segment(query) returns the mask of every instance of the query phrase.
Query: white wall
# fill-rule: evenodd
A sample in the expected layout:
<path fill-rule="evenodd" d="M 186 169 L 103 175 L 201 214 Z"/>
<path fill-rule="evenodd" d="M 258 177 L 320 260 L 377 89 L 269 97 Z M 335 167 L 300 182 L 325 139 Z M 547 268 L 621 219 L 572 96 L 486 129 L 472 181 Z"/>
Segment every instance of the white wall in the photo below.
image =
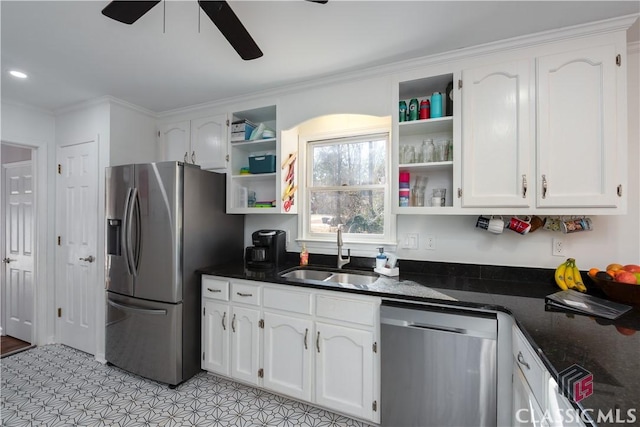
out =
<path fill-rule="evenodd" d="M 36 183 L 36 207 L 37 211 L 36 226 L 37 243 L 35 260 L 36 272 L 35 314 L 33 343 L 40 345 L 54 342 L 54 324 L 53 320 L 54 300 L 54 281 L 50 279 L 53 275 L 54 267 L 54 218 L 51 214 L 55 201 L 55 171 L 53 166 L 55 162 L 55 119 L 53 115 L 47 112 L 27 106 L 15 104 L 3 101 L 1 107 L 1 141 L 33 148 L 33 160 Z"/>
<path fill-rule="evenodd" d="M 156 151 L 157 132 L 156 117 L 150 112 L 112 100 L 110 112 L 110 154 L 109 165 L 114 166 L 123 164 L 152 162 L 157 160 Z"/>

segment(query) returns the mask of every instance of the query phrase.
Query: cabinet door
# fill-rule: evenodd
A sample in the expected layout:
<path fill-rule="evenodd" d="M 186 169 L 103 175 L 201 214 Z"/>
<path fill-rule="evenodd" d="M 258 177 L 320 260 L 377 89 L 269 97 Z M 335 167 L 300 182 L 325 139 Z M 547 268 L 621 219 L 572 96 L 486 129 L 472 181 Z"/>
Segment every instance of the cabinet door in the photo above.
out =
<path fill-rule="evenodd" d="M 232 331 L 231 347 L 231 377 L 253 384 L 258 384 L 259 354 L 259 326 L 260 314 L 259 310 L 233 306 L 232 311 L 231 327 Z"/>
<path fill-rule="evenodd" d="M 583 50 L 540 57 L 537 61 L 538 91 L 538 147 L 539 169 L 537 179 L 540 186 L 536 203 L 541 207 L 614 207 L 616 203 L 616 174 L 617 127 L 616 123 L 617 93 L 615 56 L 617 52 L 612 44 Z"/>
<path fill-rule="evenodd" d="M 202 369 L 224 375 L 229 375 L 229 328 L 230 324 L 229 309 L 229 305 L 213 301 L 208 299 L 203 299 L 203 306 L 202 337 L 202 347 L 203 357 L 201 365 Z"/>
<path fill-rule="evenodd" d="M 521 370 L 518 365 L 514 363 L 513 368 L 513 414 L 512 425 L 515 427 L 549 427 L 549 421 L 542 411 L 540 406 L 528 384 Z"/>
<path fill-rule="evenodd" d="M 202 118 L 191 121 L 191 153 L 190 162 L 200 165 L 202 169 L 225 169 L 227 165 L 226 122 L 226 115 L 223 114 L 215 116 Z"/>
<path fill-rule="evenodd" d="M 313 339 L 312 322 L 306 319 L 265 312 L 264 317 L 265 328 L 264 333 L 264 379 L 263 385 L 267 388 L 277 392 L 307 401 L 311 401 L 311 356 L 313 348 Z"/>
<path fill-rule="evenodd" d="M 315 397 L 316 403 L 340 412 L 371 420 L 375 416 L 373 411 L 374 389 L 373 333 L 369 331 L 318 322 L 316 322 L 316 333 L 314 345 L 316 353 Z"/>
<path fill-rule="evenodd" d="M 180 121 L 182 122 L 169 123 L 161 126 L 160 135 L 160 159 L 164 161 L 184 161 L 190 149 L 190 121 Z"/>
<path fill-rule="evenodd" d="M 533 163 L 532 143 L 534 139 L 532 133 L 533 128 L 531 115 L 533 108 L 531 68 L 530 61 L 523 60 L 466 70 L 462 74 L 463 83 L 462 96 L 462 207 L 530 207 L 532 198 L 531 193 L 528 189 Z"/>

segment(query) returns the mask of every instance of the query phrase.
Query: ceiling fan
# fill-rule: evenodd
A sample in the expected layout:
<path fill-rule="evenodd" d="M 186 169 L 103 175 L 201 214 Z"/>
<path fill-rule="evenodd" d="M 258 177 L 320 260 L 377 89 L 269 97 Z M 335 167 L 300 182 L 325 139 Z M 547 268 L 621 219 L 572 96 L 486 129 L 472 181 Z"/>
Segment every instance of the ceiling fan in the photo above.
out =
<path fill-rule="evenodd" d="M 244 60 L 252 60 L 264 55 L 237 16 L 233 11 L 227 1 L 218 1 L 198 0 L 199 6 L 213 22 L 231 45 Z M 117 21 L 127 24 L 133 24 L 162 0 L 144 1 L 116 0 L 111 2 L 102 10 L 102 14 Z M 311 2 L 324 4 L 329 0 L 306 0 Z"/>

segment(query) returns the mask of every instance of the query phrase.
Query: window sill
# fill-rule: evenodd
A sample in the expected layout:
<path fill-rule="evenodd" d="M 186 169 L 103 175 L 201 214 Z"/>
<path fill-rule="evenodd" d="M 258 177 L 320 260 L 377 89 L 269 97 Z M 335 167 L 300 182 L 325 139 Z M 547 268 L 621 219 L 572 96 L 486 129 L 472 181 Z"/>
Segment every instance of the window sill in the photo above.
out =
<path fill-rule="evenodd" d="M 395 253 L 399 242 L 389 242 L 379 241 L 375 242 L 351 241 L 346 240 L 343 235 L 343 256 L 346 256 L 347 250 L 351 250 L 351 255 L 355 256 L 370 257 L 375 257 L 378 252 L 378 248 L 383 247 L 385 252 L 391 252 Z M 337 255 L 337 240 L 295 239 L 300 248 L 304 244 L 309 252 L 333 255 Z"/>

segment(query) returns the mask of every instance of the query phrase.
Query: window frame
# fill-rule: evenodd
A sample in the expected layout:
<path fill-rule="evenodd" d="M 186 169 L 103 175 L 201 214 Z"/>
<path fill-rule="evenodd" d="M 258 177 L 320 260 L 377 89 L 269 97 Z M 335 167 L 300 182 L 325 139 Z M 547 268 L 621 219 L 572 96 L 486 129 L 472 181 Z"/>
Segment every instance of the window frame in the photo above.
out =
<path fill-rule="evenodd" d="M 383 234 L 348 233 L 343 230 L 343 242 L 353 244 L 352 248 L 361 248 L 369 252 L 374 248 L 383 245 L 388 247 L 397 245 L 396 234 L 396 217 L 391 206 L 392 200 L 392 187 L 391 183 L 392 175 L 392 152 L 391 148 L 392 140 L 391 130 L 387 127 L 369 127 L 360 129 L 344 130 L 338 130 L 299 136 L 300 152 L 305 160 L 301 165 L 304 169 L 301 175 L 303 179 L 299 222 L 298 242 L 315 243 L 331 242 L 331 246 L 335 245 L 336 237 L 333 233 L 312 233 L 310 229 L 311 209 L 310 209 L 312 181 L 313 162 L 311 146 L 335 142 L 350 142 L 385 139 L 385 173 L 384 184 L 376 184 L 340 187 L 323 187 L 330 191 L 353 188 L 357 191 L 369 189 L 384 189 L 384 230 Z"/>

